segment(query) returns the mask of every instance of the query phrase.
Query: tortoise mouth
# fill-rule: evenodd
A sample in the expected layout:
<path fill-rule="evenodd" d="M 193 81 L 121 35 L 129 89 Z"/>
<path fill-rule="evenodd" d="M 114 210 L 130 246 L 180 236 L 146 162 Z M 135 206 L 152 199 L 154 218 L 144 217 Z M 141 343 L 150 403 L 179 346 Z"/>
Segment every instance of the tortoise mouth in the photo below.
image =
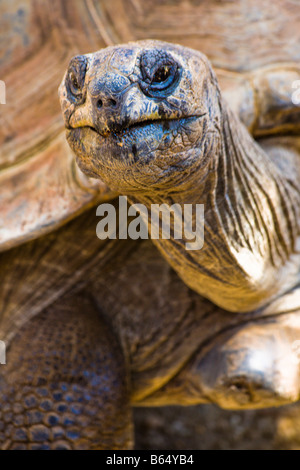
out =
<path fill-rule="evenodd" d="M 175 121 L 179 122 L 182 118 L 172 118 L 168 119 L 164 118 L 157 118 L 155 119 L 147 118 L 140 121 L 134 122 L 129 123 L 124 125 L 118 126 L 109 134 L 112 134 L 116 136 L 121 136 L 132 130 L 138 129 L 142 129 L 150 125 L 161 124 L 165 127 L 166 130 L 168 130 L 170 126 L 170 121 Z"/>
<path fill-rule="evenodd" d="M 88 129 L 97 134 L 101 137 L 106 139 L 109 138 L 115 139 L 119 139 L 137 131 L 141 131 L 153 128 L 154 131 L 158 126 L 162 126 L 164 132 L 167 132 L 173 129 L 178 128 L 178 125 L 187 125 L 200 118 L 204 116 L 207 113 L 199 115 L 191 115 L 186 117 L 174 118 L 146 118 L 142 120 L 120 124 L 116 123 L 112 124 L 111 128 L 107 131 L 102 131 L 96 126 L 89 125 L 77 126 L 68 126 L 68 130 L 70 131 L 78 129 Z"/>
<path fill-rule="evenodd" d="M 129 123 L 110 131 L 107 135 L 103 135 L 96 127 L 89 125 L 85 125 L 67 128 L 67 139 L 69 144 L 77 157 L 77 161 L 80 162 L 85 169 L 90 171 L 92 167 L 99 168 L 102 164 L 103 166 L 116 169 L 116 165 L 119 164 L 121 168 L 128 168 L 138 163 L 148 166 L 152 160 L 158 158 L 163 159 L 168 158 L 174 160 L 175 155 L 180 154 L 193 146 L 193 143 L 199 138 L 203 129 L 202 120 L 207 113 L 200 115 L 192 115 L 188 117 L 155 119 L 145 119 L 142 121 Z M 98 169 L 93 172 L 97 173 Z"/>

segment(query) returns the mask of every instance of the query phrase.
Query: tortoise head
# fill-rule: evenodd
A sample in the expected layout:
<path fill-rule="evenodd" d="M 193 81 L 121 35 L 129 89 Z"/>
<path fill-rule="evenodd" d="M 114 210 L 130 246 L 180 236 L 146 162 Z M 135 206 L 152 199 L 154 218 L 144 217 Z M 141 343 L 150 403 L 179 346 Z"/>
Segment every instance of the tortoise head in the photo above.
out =
<path fill-rule="evenodd" d="M 206 57 L 199 52 L 180 46 L 158 41 L 148 40 L 104 49 L 94 53 L 73 57 L 61 85 L 59 93 L 67 131 L 67 139 L 77 158 L 78 165 L 87 175 L 100 178 L 112 188 L 121 192 L 133 193 L 157 189 L 173 188 L 186 184 L 186 175 L 193 174 L 196 167 L 201 167 L 203 173 L 209 162 L 209 157 L 215 147 L 219 145 L 220 107 L 218 103 L 219 94 L 215 76 Z"/>

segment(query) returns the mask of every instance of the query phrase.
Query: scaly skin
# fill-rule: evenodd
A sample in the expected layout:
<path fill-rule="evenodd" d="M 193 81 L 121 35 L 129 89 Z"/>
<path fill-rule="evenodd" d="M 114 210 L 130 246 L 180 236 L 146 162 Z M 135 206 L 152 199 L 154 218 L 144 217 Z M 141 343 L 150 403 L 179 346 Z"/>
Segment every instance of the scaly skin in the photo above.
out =
<path fill-rule="evenodd" d="M 128 385 L 124 362 L 118 342 L 101 318 L 89 296 L 81 292 L 60 300 L 28 322 L 15 336 L 7 355 L 7 365 L 1 369 L 1 381 L 0 442 L 2 450 L 85 449 L 118 449 L 131 448 L 133 441 Z"/>

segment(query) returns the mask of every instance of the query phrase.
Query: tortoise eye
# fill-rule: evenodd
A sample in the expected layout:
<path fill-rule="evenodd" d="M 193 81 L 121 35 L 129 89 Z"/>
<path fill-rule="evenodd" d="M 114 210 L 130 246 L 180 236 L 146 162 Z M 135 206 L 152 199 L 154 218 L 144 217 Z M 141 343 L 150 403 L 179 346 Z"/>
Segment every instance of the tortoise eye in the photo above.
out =
<path fill-rule="evenodd" d="M 67 80 L 69 91 L 72 97 L 77 99 L 82 97 L 83 90 L 85 79 L 87 65 L 87 61 L 85 56 L 77 56 L 71 60 L 68 73 Z"/>
<path fill-rule="evenodd" d="M 75 71 L 71 71 L 69 75 L 70 91 L 71 91 L 73 95 L 77 95 L 81 94 L 81 88 L 77 78 L 74 72 Z"/>
<path fill-rule="evenodd" d="M 144 52 L 141 57 L 140 63 L 142 78 L 140 85 L 145 94 L 151 97 L 156 98 L 167 96 L 169 94 L 174 90 L 180 80 L 181 72 L 181 65 L 173 58 L 171 54 L 163 50 L 152 49 Z"/>
<path fill-rule="evenodd" d="M 168 64 L 163 64 L 158 67 L 155 71 L 151 79 L 150 88 L 155 91 L 156 90 L 164 90 L 171 86 L 173 84 L 177 77 L 177 66 L 173 64 L 174 65 Z"/>
<path fill-rule="evenodd" d="M 159 68 L 155 73 L 153 77 L 152 83 L 161 83 L 167 80 L 171 73 L 171 66 L 169 65 L 164 65 L 164 66 Z"/>

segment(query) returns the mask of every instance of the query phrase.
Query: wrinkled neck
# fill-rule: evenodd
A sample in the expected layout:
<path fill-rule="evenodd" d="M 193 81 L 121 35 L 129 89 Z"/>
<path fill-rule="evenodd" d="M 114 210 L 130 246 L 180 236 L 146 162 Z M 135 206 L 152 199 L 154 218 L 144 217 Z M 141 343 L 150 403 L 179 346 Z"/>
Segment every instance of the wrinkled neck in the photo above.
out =
<path fill-rule="evenodd" d="M 281 171 L 262 149 L 250 136 L 247 131 L 231 111 L 224 110 L 223 133 L 223 142 L 212 173 L 206 182 L 209 186 L 207 204 L 208 212 L 206 228 L 208 231 L 217 229 L 217 236 L 223 254 L 230 253 L 234 254 L 239 264 L 243 265 L 243 258 L 248 251 L 253 259 L 262 260 L 261 267 L 270 265 L 278 268 L 286 262 L 289 257 L 295 250 L 297 238 L 299 234 L 299 219 L 300 199 L 299 186 L 296 181 L 289 180 L 283 176 Z"/>
<path fill-rule="evenodd" d="M 221 139 L 216 152 L 210 156 L 209 167 L 204 179 L 202 174 L 193 173 L 191 181 L 185 183 L 183 191 L 173 191 L 172 196 L 158 193 L 153 199 L 147 198 L 141 201 L 149 207 L 150 202 L 174 204 L 204 204 L 205 212 L 205 223 L 204 244 L 202 250 L 186 251 L 184 243 L 173 238 L 169 240 L 153 240 L 159 249 L 187 285 L 226 310 L 235 311 L 249 311 L 262 307 L 288 290 L 299 281 L 299 252 L 297 252 L 297 240 L 299 241 L 300 198 L 298 182 L 286 178 L 275 164 L 263 150 L 251 137 L 246 129 L 234 115 L 224 107 L 222 115 Z"/>

